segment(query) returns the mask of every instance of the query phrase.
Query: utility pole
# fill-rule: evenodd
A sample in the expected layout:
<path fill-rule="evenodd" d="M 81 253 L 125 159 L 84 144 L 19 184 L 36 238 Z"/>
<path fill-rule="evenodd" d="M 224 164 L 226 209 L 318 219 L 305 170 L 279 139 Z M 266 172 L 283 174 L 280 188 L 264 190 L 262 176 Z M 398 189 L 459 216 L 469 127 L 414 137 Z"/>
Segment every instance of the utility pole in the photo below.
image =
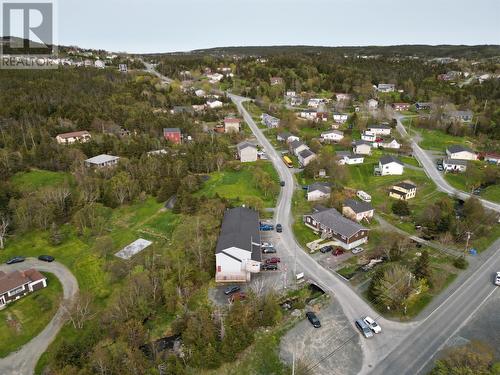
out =
<path fill-rule="evenodd" d="M 469 241 L 472 233 L 469 231 L 466 232 L 467 235 L 466 240 L 465 254 L 466 256 L 468 248 L 469 244 Z"/>
<path fill-rule="evenodd" d="M 295 375 L 295 345 L 294 343 L 294 347 L 292 355 L 292 375 Z"/>

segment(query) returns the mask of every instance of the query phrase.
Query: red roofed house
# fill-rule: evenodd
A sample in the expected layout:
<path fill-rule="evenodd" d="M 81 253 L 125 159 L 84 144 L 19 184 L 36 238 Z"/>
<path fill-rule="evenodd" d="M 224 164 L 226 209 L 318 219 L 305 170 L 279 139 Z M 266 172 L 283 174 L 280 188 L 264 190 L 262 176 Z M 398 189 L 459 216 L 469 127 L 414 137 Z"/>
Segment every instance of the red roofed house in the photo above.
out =
<path fill-rule="evenodd" d="M 56 136 L 56 140 L 58 144 L 72 144 L 76 142 L 80 142 L 83 143 L 88 141 L 92 138 L 91 137 L 90 133 L 87 131 L 75 131 L 77 132 L 72 132 L 59 134 Z"/>
<path fill-rule="evenodd" d="M 485 154 L 484 155 L 484 161 L 488 162 L 488 163 L 500 165 L 500 154 L 494 153 L 487 153 Z"/>
<path fill-rule="evenodd" d="M 399 111 L 406 111 L 410 109 L 410 104 L 408 103 L 393 103 L 392 106 L 394 110 Z"/>
<path fill-rule="evenodd" d="M 20 298 L 32 292 L 47 287 L 47 279 L 38 271 L 34 269 L 29 269 L 24 271 L 13 271 L 7 274 L 7 273 L 0 271 L 0 310 L 6 307 L 7 304 Z"/>
<path fill-rule="evenodd" d="M 180 144 L 181 142 L 181 130 L 178 128 L 164 128 L 163 131 L 164 137 L 166 140 L 171 142 L 175 144 Z"/>
<path fill-rule="evenodd" d="M 240 130 L 240 120 L 236 118 L 230 117 L 226 117 L 224 120 L 224 129 L 225 133 L 234 132 L 239 132 Z"/>

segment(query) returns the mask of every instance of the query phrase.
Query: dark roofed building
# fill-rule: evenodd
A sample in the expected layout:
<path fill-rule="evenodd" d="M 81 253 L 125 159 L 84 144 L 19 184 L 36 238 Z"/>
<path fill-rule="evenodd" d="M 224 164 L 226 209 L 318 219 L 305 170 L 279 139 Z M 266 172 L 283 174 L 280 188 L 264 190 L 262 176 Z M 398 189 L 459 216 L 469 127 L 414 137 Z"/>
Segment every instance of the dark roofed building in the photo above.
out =
<path fill-rule="evenodd" d="M 34 269 L 30 269 L 23 271 L 14 271 L 7 273 L 0 271 L 0 309 L 3 309 L 7 304 L 20 298 L 32 292 L 43 288 L 47 286 L 47 279 L 38 271 Z"/>
<path fill-rule="evenodd" d="M 374 214 L 374 209 L 369 202 L 360 201 L 353 199 L 348 199 L 343 203 L 342 214 L 350 219 L 358 222 L 364 219 L 368 220 L 372 218 Z"/>

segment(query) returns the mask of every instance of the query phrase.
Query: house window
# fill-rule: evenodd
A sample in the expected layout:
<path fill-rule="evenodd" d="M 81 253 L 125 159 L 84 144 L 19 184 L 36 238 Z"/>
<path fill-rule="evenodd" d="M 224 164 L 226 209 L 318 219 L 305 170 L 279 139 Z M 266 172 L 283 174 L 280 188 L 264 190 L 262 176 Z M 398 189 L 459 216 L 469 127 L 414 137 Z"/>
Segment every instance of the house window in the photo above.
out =
<path fill-rule="evenodd" d="M 8 295 L 11 296 L 15 295 L 23 291 L 24 290 L 24 286 L 19 286 L 21 287 L 17 287 L 17 288 L 12 290 L 8 292 Z"/>
<path fill-rule="evenodd" d="M 217 272 L 221 272 L 221 266 L 219 266 L 221 265 L 217 266 Z"/>

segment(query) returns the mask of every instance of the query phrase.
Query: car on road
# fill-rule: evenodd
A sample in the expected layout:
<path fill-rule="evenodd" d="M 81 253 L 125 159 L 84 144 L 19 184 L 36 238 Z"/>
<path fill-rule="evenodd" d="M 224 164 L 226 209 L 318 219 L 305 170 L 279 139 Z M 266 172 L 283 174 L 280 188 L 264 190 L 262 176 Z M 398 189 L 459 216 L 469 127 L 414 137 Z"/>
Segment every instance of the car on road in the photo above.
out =
<path fill-rule="evenodd" d="M 227 295 L 234 294 L 232 293 L 238 292 L 242 289 L 238 286 L 230 286 L 224 290 L 224 294 Z"/>
<path fill-rule="evenodd" d="M 352 254 L 357 254 L 362 252 L 365 250 L 361 247 L 357 247 L 352 250 Z"/>
<path fill-rule="evenodd" d="M 281 233 L 283 229 L 282 230 L 282 226 L 281 224 L 277 224 L 276 227 L 276 232 Z"/>
<path fill-rule="evenodd" d="M 40 255 L 38 258 L 39 260 L 47 262 L 52 262 L 56 259 L 52 256 L 48 255 Z"/>
<path fill-rule="evenodd" d="M 280 258 L 278 257 L 273 257 L 265 260 L 265 264 L 275 264 L 280 263 Z"/>
<path fill-rule="evenodd" d="M 283 187 L 285 186 L 285 181 L 280 181 L 280 186 Z"/>
<path fill-rule="evenodd" d="M 314 312 L 310 311 L 306 313 L 306 316 L 309 321 L 313 326 L 315 328 L 319 328 L 321 327 L 321 323 L 320 321 Z"/>
<path fill-rule="evenodd" d="M 264 264 L 261 266 L 261 270 L 266 271 L 270 271 L 277 270 L 278 268 L 277 264 Z"/>
<path fill-rule="evenodd" d="M 269 248 L 274 248 L 274 245 L 272 243 L 268 242 L 263 242 L 261 243 L 261 247 L 262 249 Z"/>
<path fill-rule="evenodd" d="M 472 191 L 473 195 L 480 195 L 482 191 L 482 190 L 481 188 L 477 188 Z"/>
<path fill-rule="evenodd" d="M 21 256 L 17 256 L 10 259 L 5 263 L 7 264 L 11 264 L 20 263 L 25 261 L 25 257 Z"/>
<path fill-rule="evenodd" d="M 260 226 L 260 231 L 272 231 L 274 228 L 275 227 L 271 224 L 265 224 L 261 223 Z"/>
<path fill-rule="evenodd" d="M 325 246 L 321 247 L 319 251 L 322 253 L 326 253 L 332 251 L 333 247 L 331 246 Z"/>
<path fill-rule="evenodd" d="M 495 285 L 500 286 L 500 272 L 499 270 L 496 274 L 495 281 Z"/>
<path fill-rule="evenodd" d="M 363 335 L 366 338 L 373 337 L 374 335 L 374 334 L 367 324 L 361 319 L 359 319 L 355 321 L 355 324 L 358 329 Z"/>
<path fill-rule="evenodd" d="M 443 165 L 439 164 L 437 164 L 437 170 L 441 172 L 445 170 L 444 169 Z"/>
<path fill-rule="evenodd" d="M 368 316 L 366 316 L 363 320 L 375 334 L 380 333 L 381 333 L 381 328 L 377 323 L 375 320 Z"/>
<path fill-rule="evenodd" d="M 337 247 L 333 253 L 334 256 L 339 256 L 343 254 L 344 254 L 344 250 L 342 248 L 338 247 Z"/>
<path fill-rule="evenodd" d="M 243 292 L 239 292 L 232 294 L 229 298 L 229 302 L 232 303 L 233 303 L 236 301 L 242 301 L 246 299 L 246 294 Z"/>
<path fill-rule="evenodd" d="M 272 248 L 264 248 L 262 249 L 262 253 L 267 254 L 276 253 L 276 249 L 274 247 Z"/>

